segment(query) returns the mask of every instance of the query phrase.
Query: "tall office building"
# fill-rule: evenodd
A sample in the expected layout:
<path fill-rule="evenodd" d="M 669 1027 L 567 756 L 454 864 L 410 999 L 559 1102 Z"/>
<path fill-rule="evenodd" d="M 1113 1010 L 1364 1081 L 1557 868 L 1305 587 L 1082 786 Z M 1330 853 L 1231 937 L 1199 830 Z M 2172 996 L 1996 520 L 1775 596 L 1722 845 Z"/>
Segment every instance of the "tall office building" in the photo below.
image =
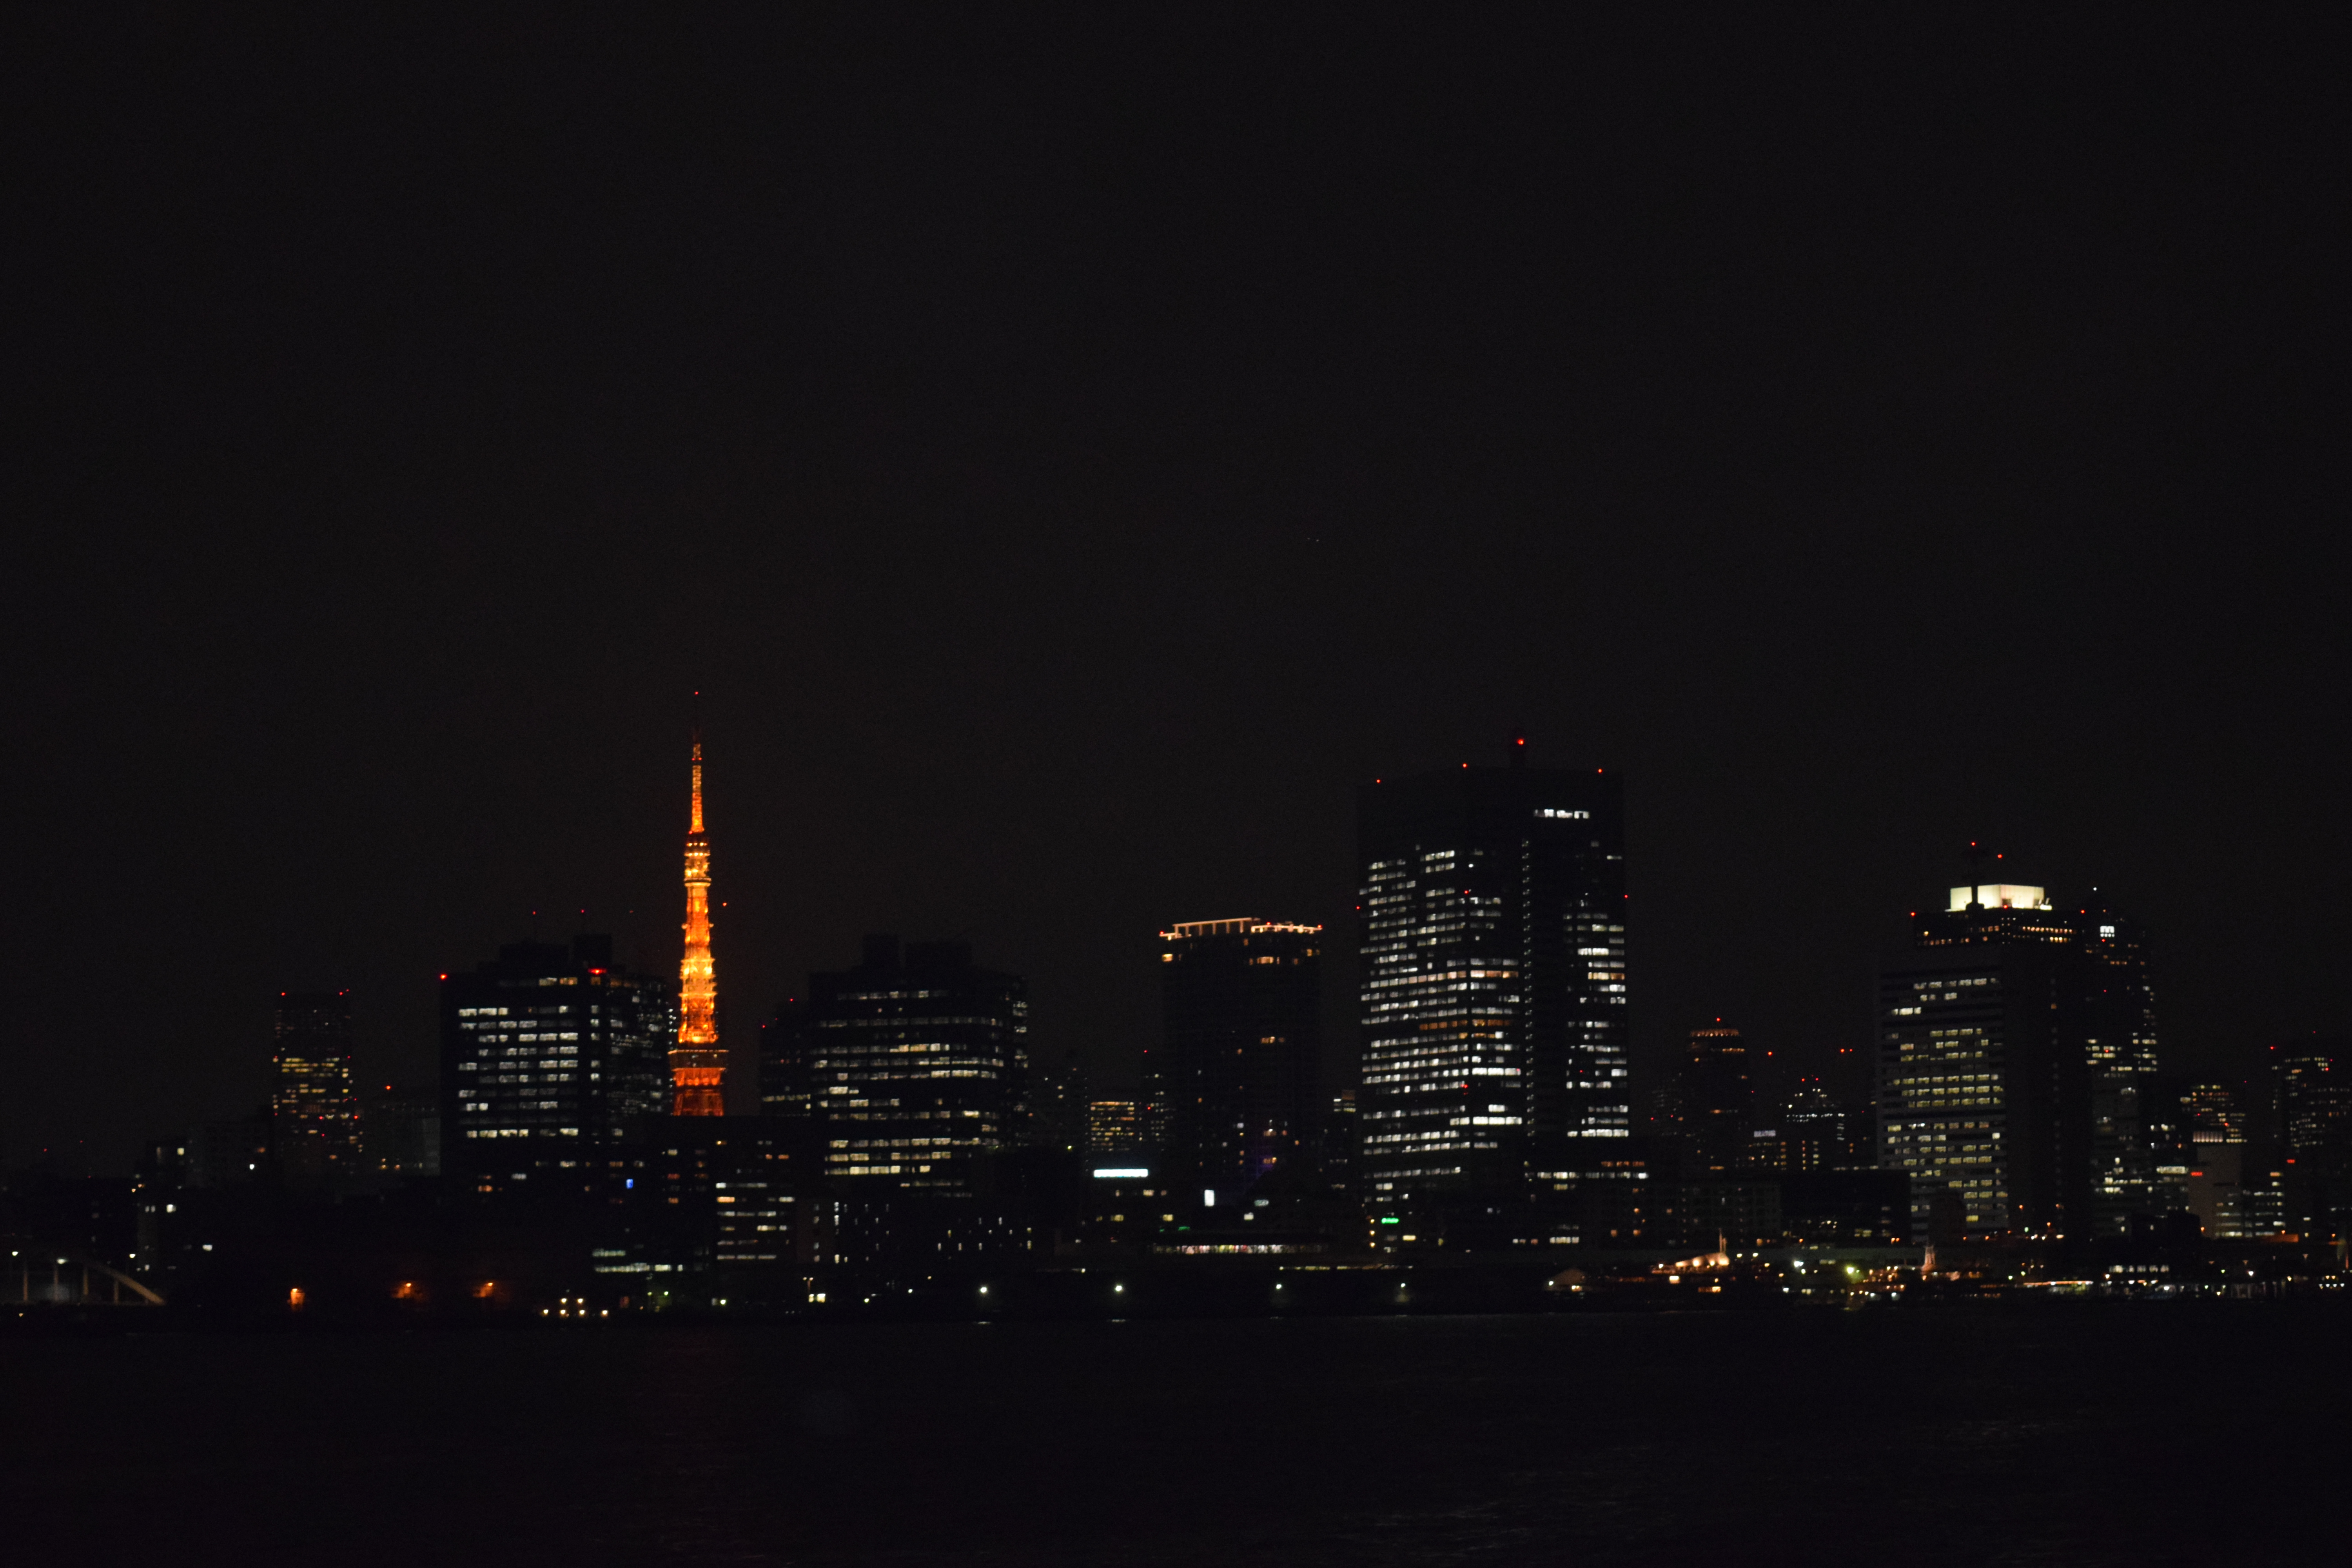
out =
<path fill-rule="evenodd" d="M 1087 1075 L 1075 1050 L 1066 1052 L 1060 1060 L 1033 1068 L 1028 1097 L 1029 1121 L 1027 1139 L 1034 1146 L 1083 1155 L 1088 1145 L 1088 1101 Z"/>
<path fill-rule="evenodd" d="M 1249 918 L 1181 923 L 1160 933 L 1164 1040 L 1144 1061 L 1150 1097 L 1165 1110 L 1166 1130 L 1160 1173 L 1181 1184 L 1233 1198 L 1275 1171 L 1305 1170 L 1316 1163 L 1325 1101 L 1321 1082 L 1320 977 L 1321 927 Z"/>
<path fill-rule="evenodd" d="M 854 969 L 811 975 L 800 1057 L 824 1147 L 825 1176 L 952 1194 L 971 1192 L 978 1183 L 980 1160 L 1013 1142 L 1022 1129 L 1025 1111 L 1027 1002 L 1020 977 L 974 967 L 968 944 L 950 941 L 900 944 L 893 936 L 866 937 L 861 963 Z"/>
<path fill-rule="evenodd" d="M 1680 1120 L 1680 1131 L 1696 1169 L 1715 1173 L 1735 1173 L 1749 1161 L 1750 1134 L 1755 1126 L 1755 1091 L 1748 1052 L 1738 1030 L 1718 1025 L 1691 1032 L 1674 1098 Z"/>
<path fill-rule="evenodd" d="M 2191 1083 L 2180 1098 L 2189 1132 L 2187 1167 L 2182 1177 L 2183 1207 L 2196 1215 L 2201 1229 L 2208 1236 L 2232 1240 L 2265 1234 L 2255 1221 L 2250 1198 L 2260 1188 L 2259 1175 L 2248 1169 L 2248 1121 L 2233 1089 L 2225 1084 L 2206 1080 Z"/>
<path fill-rule="evenodd" d="M 2270 1054 L 2276 1100 L 2276 1123 L 2283 1145 L 2284 1224 L 2310 1240 L 2326 1241 L 2352 1233 L 2352 1039 L 2315 1035 L 2273 1048 Z"/>
<path fill-rule="evenodd" d="M 1632 1127 L 1626 1077 L 1626 925 L 1621 783 L 1604 772 L 1468 767 L 1416 777 L 1376 782 L 1360 791 L 1362 1062 L 1358 1180 L 1367 1202 L 1391 1205 L 1440 1194 L 1514 1190 L 1532 1177 L 1538 1190 L 1568 1192 L 1615 1167 Z"/>
<path fill-rule="evenodd" d="M 1131 1100 L 1096 1100 L 1088 1102 L 1087 1152 L 1092 1157 L 1123 1161 L 1138 1158 L 1145 1152 L 1145 1141 L 1140 1126 L 1140 1103 Z"/>
<path fill-rule="evenodd" d="M 2069 911 L 2054 907 L 2040 886 L 1979 884 L 1952 889 L 1946 908 L 1918 917 L 1915 948 L 1881 970 L 1877 1089 L 1880 1163 L 1910 1173 L 1915 1229 L 1932 1227 L 1940 1205 L 1944 1229 L 2084 1237 L 2124 1234 L 2135 1215 L 2167 1208 L 2139 1099 L 2157 1065 L 2154 1018 L 2142 936 L 2127 920 L 2098 900 Z"/>
<path fill-rule="evenodd" d="M 351 1016 L 347 992 L 281 994 L 275 1010 L 271 1100 L 274 1142 L 282 1171 L 297 1185 L 314 1184 L 331 1176 L 356 1174 L 359 1163 L 359 1110 L 352 1076 Z"/>
<path fill-rule="evenodd" d="M 442 1170 L 468 1178 L 478 1190 L 541 1190 L 589 1181 L 593 1163 L 644 1120 L 669 1106 L 668 1046 L 677 1030 L 676 989 L 666 980 L 627 973 L 614 963 L 609 936 L 581 935 L 569 946 L 528 942 L 502 946 L 497 959 L 442 980 Z"/>
<path fill-rule="evenodd" d="M 1869 1166 L 1874 1163 L 1867 1110 L 1850 1107 L 1832 1097 L 1817 1078 L 1801 1078 L 1780 1110 L 1779 1131 L 1784 1152 L 1783 1168 L 1795 1171 Z"/>
<path fill-rule="evenodd" d="M 702 792 L 702 752 L 698 723 L 691 751 L 690 825 L 686 845 L 684 879 L 687 899 L 684 954 L 681 964 L 677 1045 L 669 1053 L 673 1113 L 683 1116 L 723 1116 L 725 1054 L 720 1047 L 717 1020 L 717 994 L 709 920 L 710 852 L 705 831 Z"/>

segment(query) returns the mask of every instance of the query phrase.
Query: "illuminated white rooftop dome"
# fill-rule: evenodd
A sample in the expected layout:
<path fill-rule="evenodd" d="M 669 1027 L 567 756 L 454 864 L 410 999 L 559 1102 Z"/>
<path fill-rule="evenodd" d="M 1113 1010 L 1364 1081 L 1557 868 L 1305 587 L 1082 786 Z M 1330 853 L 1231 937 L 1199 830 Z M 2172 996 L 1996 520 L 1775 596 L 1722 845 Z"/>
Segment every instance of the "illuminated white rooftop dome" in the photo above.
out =
<path fill-rule="evenodd" d="M 1992 884 L 1972 887 L 1957 887 L 1950 889 L 1949 911 L 1961 911 L 1975 903 L 1990 908 L 2049 909 L 2045 888 L 2035 886 Z"/>

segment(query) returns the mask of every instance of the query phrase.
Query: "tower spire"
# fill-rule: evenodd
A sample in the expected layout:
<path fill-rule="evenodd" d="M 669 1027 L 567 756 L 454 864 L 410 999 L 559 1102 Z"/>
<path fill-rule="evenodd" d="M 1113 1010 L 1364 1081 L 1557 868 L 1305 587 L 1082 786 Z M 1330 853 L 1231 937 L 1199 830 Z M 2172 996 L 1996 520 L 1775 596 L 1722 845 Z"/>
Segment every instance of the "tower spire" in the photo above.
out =
<path fill-rule="evenodd" d="M 670 1054 L 673 1082 L 673 1114 L 683 1116 L 724 1115 L 724 1052 L 719 1048 L 716 1017 L 716 981 L 711 948 L 709 848 L 705 830 L 702 792 L 703 760 L 697 691 L 690 755 L 690 817 L 685 849 L 686 920 L 684 953 L 681 965 L 680 1019 L 677 1044 Z"/>

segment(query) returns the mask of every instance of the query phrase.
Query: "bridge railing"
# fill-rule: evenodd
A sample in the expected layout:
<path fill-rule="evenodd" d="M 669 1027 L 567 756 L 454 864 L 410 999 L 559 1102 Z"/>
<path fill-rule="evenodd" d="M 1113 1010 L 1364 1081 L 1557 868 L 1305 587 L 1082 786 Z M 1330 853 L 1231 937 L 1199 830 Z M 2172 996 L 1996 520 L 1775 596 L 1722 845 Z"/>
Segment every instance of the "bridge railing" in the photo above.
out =
<path fill-rule="evenodd" d="M 0 1303 L 22 1306 L 163 1306 L 163 1298 L 141 1281 L 110 1265 L 84 1258 L 52 1253 L 21 1256 L 0 1267 Z"/>

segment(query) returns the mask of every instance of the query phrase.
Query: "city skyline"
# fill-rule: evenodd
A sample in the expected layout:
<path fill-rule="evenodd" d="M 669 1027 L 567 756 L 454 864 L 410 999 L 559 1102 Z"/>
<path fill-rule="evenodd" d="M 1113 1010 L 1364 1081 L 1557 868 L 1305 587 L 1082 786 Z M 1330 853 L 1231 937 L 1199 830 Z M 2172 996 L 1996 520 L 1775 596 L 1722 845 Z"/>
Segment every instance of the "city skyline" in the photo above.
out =
<path fill-rule="evenodd" d="M 21 1393 L 0 1487 L 21 1550 L 391 1563 L 1265 1563 L 2335 1560 L 2333 1362 L 2352 1284 L 2352 835 L 2342 351 L 2352 119 L 2337 15 L 2309 8 L 322 7 L 33 6 L 0 9 L 0 188 L 8 197 L 0 576 L 0 1384 Z"/>
<path fill-rule="evenodd" d="M 980 30 L 936 56 L 846 38 L 714 94 L 730 126 L 614 110 L 592 70 L 410 91 L 452 68 L 446 47 L 386 37 L 347 93 L 311 92 L 360 58 L 288 41 L 275 68 L 198 30 L 182 53 L 61 59 L 32 112 L 23 417 L 9 724 L 7 884 L 56 900 L 0 905 L 24 1006 L 0 1024 L 0 1151 L 88 1136 L 120 1156 L 164 1110 L 236 1080 L 279 989 L 351 989 L 356 1059 L 371 1080 L 415 1076 L 431 1055 L 431 975 L 589 916 L 641 968 L 674 963 L 677 712 L 695 689 L 724 755 L 723 990 L 755 1016 L 862 930 L 964 935 L 1031 978 L 1042 1051 L 1124 1049 L 1157 1016 L 1136 961 L 1168 923 L 1253 908 L 1332 927 L 1353 905 L 1348 795 L 1370 778 L 1485 760 L 1517 724 L 1544 764 L 1623 776 L 1643 1003 L 1630 1020 L 1634 1064 L 1662 1071 L 1685 1029 L 1720 1014 L 1780 1053 L 1866 1047 L 1873 968 L 1972 838 L 2068 900 L 2102 887 L 2156 931 L 2170 1047 L 2217 1068 L 2327 1021 L 2352 835 L 2331 794 L 2343 744 L 2325 697 L 2350 651 L 2332 600 L 2334 387 L 2312 348 L 2335 271 L 2306 235 L 2333 95 L 2273 89 L 2301 66 L 2250 36 L 2208 48 L 2165 26 L 2053 37 L 2028 51 L 1875 25 L 1795 47 L 1768 22 L 1739 47 L 1652 71 L 1582 46 L 1497 50 L 1443 34 L 1360 71 L 1300 24 L 1265 17 L 1225 45 L 1138 49 L 1121 31 Z M 207 83 L 249 80 L 249 111 L 227 114 Z M 1297 61 L 1278 95 L 1243 59 Z M 512 38 L 457 56 L 515 62 Z"/>
<path fill-rule="evenodd" d="M 697 718 L 690 749 L 689 823 L 687 848 L 686 960 L 679 972 L 688 989 L 701 987 L 703 1000 L 698 1009 L 678 1008 L 676 1042 L 669 1053 L 668 1077 L 676 1079 L 690 1030 L 695 1034 L 693 1062 L 707 1062 L 718 1017 L 712 957 L 709 880 L 710 851 L 703 829 L 701 722 Z M 1742 1025 L 1766 1056 L 1776 1054 L 1763 1043 L 1772 1039 L 1781 1058 L 1769 1068 L 1777 1081 L 1829 1081 L 1849 1101 L 1869 1097 L 1876 1025 L 1865 1015 L 1842 1044 L 1834 1039 L 1795 1040 L 1759 1029 L 1752 1020 Z M 1352 910 L 1339 921 L 1339 948 L 1324 985 L 1324 1008 L 1330 1013 L 1326 1027 L 1339 1044 L 1327 1055 L 1322 1078 L 1333 1087 L 1354 1087 L 1360 1045 L 1353 1026 L 1359 985 L 1355 933 L 1364 916 Z M 1158 1021 L 1121 1039 L 1069 1044 L 1068 1032 L 1050 1031 L 1048 1051 L 1077 1050 L 1079 1065 L 1099 1089 L 1149 1096 L 1150 1068 L 1144 1058 L 1164 1037 Z M 721 1102 L 729 1114 L 753 1113 L 761 1101 L 757 1020 L 738 1013 L 718 1044 L 719 1075 L 730 1085 Z M 618 950 L 609 928 L 616 923 L 584 906 L 569 911 L 533 908 L 522 921 L 511 923 L 499 944 L 502 952 L 519 939 L 527 944 L 549 938 L 561 944 L 570 942 L 565 927 L 575 932 L 589 932 L 622 955 L 616 962 L 629 967 L 625 936 Z M 2250 1082 L 2257 1079 L 2272 1054 L 2297 1039 L 2327 1033 L 2331 1026 L 2323 1019 L 2304 1032 L 2272 1039 L 2247 1039 L 2238 1050 L 2207 1054 L 2179 1065 L 2223 1081 Z M 1649 1094 L 1660 1087 L 1674 1073 L 1672 1050 L 1680 1048 L 1678 1039 L 1661 1050 L 1657 1037 L 1664 1031 L 1659 1020 L 1643 1016 L 1652 1010 L 1645 1001 L 1627 1010 L 1648 1025 L 1651 1047 L 1632 1077 L 1632 1094 Z M 1514 730 L 1502 750 L 1501 766 L 1462 763 L 1461 768 L 1477 775 L 1516 776 L 1527 755 L 1527 737 Z M 2008 859 L 1972 840 L 1948 858 L 1953 867 L 1965 867 L 1971 879 L 1988 866 L 2011 876 Z M 659 914 L 628 910 L 622 929 L 636 933 L 637 946 L 658 946 Z M 411 1070 L 385 1069 L 383 1056 L 367 1064 L 374 1072 L 361 1071 L 357 1081 L 373 1077 L 394 1079 L 385 1088 L 425 1081 L 413 1063 L 418 1052 L 406 1052 Z M 242 1110 L 242 1105 L 215 1088 L 207 1110 L 223 1116 Z M 2144 963 L 2145 931 L 2135 923 L 2127 933 L 2136 963 Z M 2041 886 L 1990 887 L 1979 890 L 1996 897 L 2011 892 L 2043 897 Z M 803 981 L 817 973 L 814 964 L 785 982 L 794 995 L 804 990 Z M 1867 956 L 1872 969 L 1901 951 L 1892 944 Z M 61 1138 L 43 1147 L 50 1159 L 70 1151 L 69 1141 Z M 777 966 L 772 962 L 746 964 L 757 973 L 772 973 Z M 1615 963 L 1623 965 L 1626 938 L 1620 933 Z M 1601 771 L 1614 791 L 1623 787 L 1623 778 Z M 1454 769 L 1440 768 L 1429 777 L 1440 781 L 1454 776 Z M 1923 917 L 1916 910 L 1907 912 L 1906 922 L 1916 928 Z M 774 1005 L 756 997 L 744 1013 Z M 93 1158 L 86 1142 L 74 1156 L 87 1162 Z M 32 1152 L 0 1151 L 0 1156 L 21 1159 Z M 696 1100 L 697 1106 L 709 1106 L 707 1083 Z M 155 1131 L 151 1126 L 131 1135 L 142 1140 Z M 1950 888 L 1949 896 L 1958 900 L 1968 888 Z M 2094 901 L 2104 896 L 2095 887 L 2085 895 Z M 337 992 L 348 1009 L 349 986 Z M 719 1114 L 717 1110 L 705 1108 L 687 1114 Z M 1358 810 L 1369 796 L 1360 785 Z M 1949 875 L 1937 879 L 1939 893 L 1949 881 Z M 1621 968 L 1615 976 L 1623 991 L 1624 972 Z M 429 1055 L 441 1055 L 441 1047 L 435 1043 Z M 688 1011 L 698 1012 L 704 1022 L 697 1023 Z M 702 693 L 693 694 L 698 713 Z M 1169 932 L 1157 933 L 1163 943 Z M 1024 962 L 1024 973 L 1035 965 Z M 1620 1109 L 1630 1114 L 1630 1102 Z M 1345 985 L 1348 995 L 1336 994 Z"/>

